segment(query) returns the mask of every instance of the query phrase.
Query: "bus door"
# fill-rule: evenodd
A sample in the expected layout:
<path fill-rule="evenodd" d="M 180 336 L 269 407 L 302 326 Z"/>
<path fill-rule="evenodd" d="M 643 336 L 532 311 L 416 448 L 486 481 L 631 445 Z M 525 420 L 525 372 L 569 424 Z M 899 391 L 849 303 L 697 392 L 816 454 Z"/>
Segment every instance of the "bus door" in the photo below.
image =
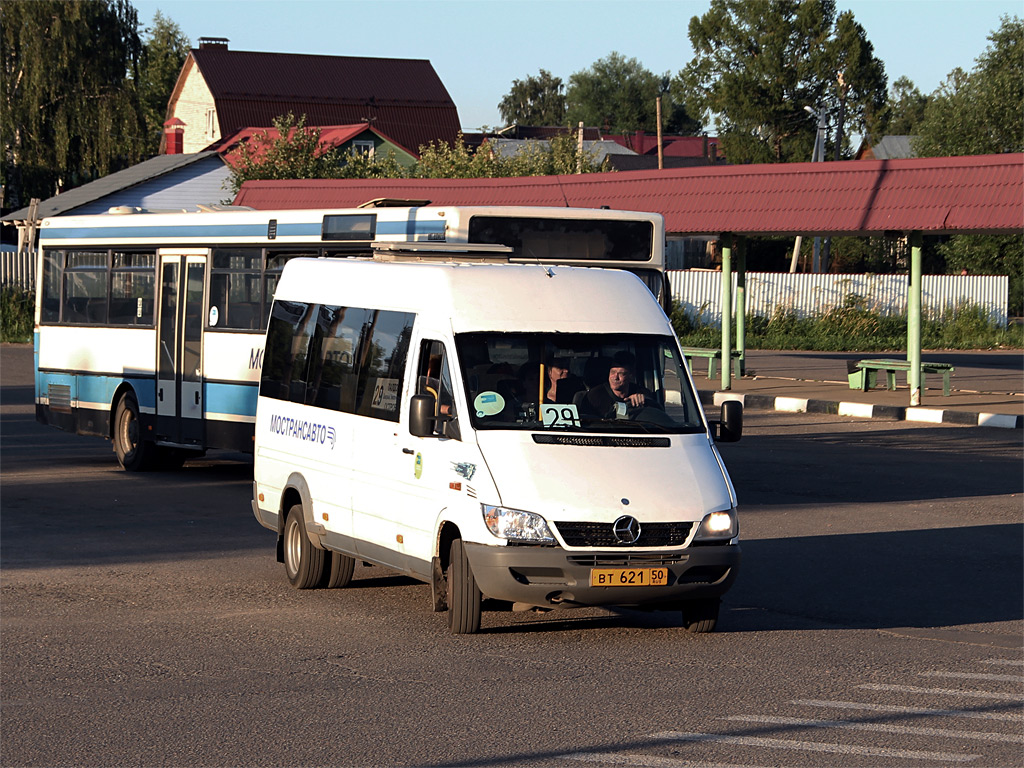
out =
<path fill-rule="evenodd" d="M 158 439 L 171 443 L 202 446 L 204 442 L 204 425 L 202 336 L 203 328 L 205 278 L 207 258 L 206 251 L 177 252 L 171 253 L 161 251 L 160 256 L 160 293 L 157 344 L 156 430 Z"/>

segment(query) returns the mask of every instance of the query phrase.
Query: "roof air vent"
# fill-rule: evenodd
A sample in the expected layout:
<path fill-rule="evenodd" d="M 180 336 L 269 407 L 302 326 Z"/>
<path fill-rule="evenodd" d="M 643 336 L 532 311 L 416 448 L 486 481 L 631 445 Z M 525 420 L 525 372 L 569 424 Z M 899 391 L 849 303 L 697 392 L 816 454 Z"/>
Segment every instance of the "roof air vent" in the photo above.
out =
<path fill-rule="evenodd" d="M 199 37 L 199 49 L 210 48 L 217 48 L 228 49 L 229 38 L 213 37 Z"/>

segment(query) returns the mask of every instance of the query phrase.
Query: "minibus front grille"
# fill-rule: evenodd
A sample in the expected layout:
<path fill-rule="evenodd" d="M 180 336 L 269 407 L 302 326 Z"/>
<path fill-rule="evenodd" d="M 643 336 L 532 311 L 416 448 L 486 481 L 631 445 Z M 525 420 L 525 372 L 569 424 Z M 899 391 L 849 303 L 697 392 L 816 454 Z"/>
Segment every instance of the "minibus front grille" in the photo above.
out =
<path fill-rule="evenodd" d="M 554 522 L 556 527 L 566 545 L 572 547 L 636 547 L 641 548 L 682 546 L 686 541 L 694 524 L 690 522 L 649 523 L 640 522 L 640 535 L 634 543 L 622 542 L 616 535 L 612 523 L 578 522 Z"/>
<path fill-rule="evenodd" d="M 598 554 L 572 555 L 566 559 L 574 565 L 586 567 L 645 567 L 666 566 L 684 563 L 689 559 L 689 555 L 681 553 L 610 554 L 602 553 Z"/>
<path fill-rule="evenodd" d="M 535 443 L 553 445 L 591 446 L 610 447 L 671 447 L 671 440 L 666 437 L 631 436 L 629 437 L 600 435 L 562 434 L 535 434 L 531 435 Z"/>

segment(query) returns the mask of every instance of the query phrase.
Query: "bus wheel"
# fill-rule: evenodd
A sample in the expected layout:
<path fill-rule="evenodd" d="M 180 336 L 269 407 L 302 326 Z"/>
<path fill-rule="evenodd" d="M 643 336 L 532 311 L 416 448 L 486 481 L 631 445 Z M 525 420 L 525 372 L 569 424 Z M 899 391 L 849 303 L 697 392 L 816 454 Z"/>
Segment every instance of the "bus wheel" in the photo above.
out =
<path fill-rule="evenodd" d="M 324 577 L 325 565 L 324 551 L 313 546 L 307 534 L 301 505 L 293 505 L 289 511 L 286 519 L 284 531 L 284 562 L 286 574 L 290 583 L 297 589 L 310 589 L 318 586 Z"/>
<path fill-rule="evenodd" d="M 684 602 L 682 608 L 683 626 L 689 633 L 709 633 L 714 631 L 719 615 L 721 602 L 719 598 L 709 598 Z"/>
<path fill-rule="evenodd" d="M 482 596 L 470 567 L 461 539 L 452 540 L 447 577 L 448 609 L 449 630 L 453 634 L 474 634 L 480 629 Z"/>
<path fill-rule="evenodd" d="M 341 588 L 349 585 L 353 576 L 355 564 L 354 558 L 335 552 L 324 552 L 324 556 L 330 559 L 325 563 L 324 574 L 321 585 L 327 589 Z"/>
<path fill-rule="evenodd" d="M 127 471 L 143 471 L 151 468 L 156 456 L 157 447 L 153 443 L 142 439 L 138 405 L 135 395 L 127 391 L 120 399 L 116 408 L 113 435 L 113 445 L 115 453 L 122 468 Z"/>

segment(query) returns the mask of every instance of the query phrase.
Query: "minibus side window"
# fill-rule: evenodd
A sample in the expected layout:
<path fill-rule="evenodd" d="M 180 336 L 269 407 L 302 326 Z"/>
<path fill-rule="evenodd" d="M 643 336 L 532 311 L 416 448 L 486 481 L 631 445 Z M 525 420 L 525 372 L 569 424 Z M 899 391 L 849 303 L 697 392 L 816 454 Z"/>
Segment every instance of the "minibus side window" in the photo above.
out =
<path fill-rule="evenodd" d="M 305 402 L 309 344 L 317 312 L 317 306 L 301 302 L 278 301 L 274 303 L 267 336 L 260 388 L 260 396 L 301 403 Z"/>
<path fill-rule="evenodd" d="M 395 422 L 399 422 L 399 404 L 401 400 L 401 391 L 409 350 L 409 345 L 415 313 L 381 310 L 372 310 L 370 320 L 362 326 L 357 354 L 359 365 L 356 399 L 357 405 L 356 414 Z"/>
<path fill-rule="evenodd" d="M 357 374 L 358 370 L 356 355 L 359 338 L 363 328 L 368 324 L 372 313 L 365 309 L 328 305 L 322 305 L 320 309 L 314 337 L 316 356 L 307 395 L 307 403 L 319 407 L 347 413 L 356 413 Z"/>

